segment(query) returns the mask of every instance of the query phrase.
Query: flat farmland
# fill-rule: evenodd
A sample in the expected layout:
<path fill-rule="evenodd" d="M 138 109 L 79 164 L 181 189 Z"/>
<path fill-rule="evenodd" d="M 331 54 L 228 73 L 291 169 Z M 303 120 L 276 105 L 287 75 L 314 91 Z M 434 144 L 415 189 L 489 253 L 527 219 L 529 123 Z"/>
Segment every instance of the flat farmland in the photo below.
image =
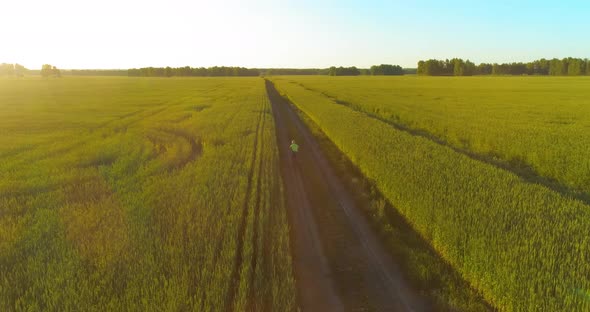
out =
<path fill-rule="evenodd" d="M 123 77 L 7 78 L 0 80 L 0 311 L 122 310 L 129 311 L 350 311 L 355 310 L 437 311 L 584 311 L 590 306 L 590 242 L 584 233 L 590 227 L 589 150 L 590 137 L 588 77 L 365 77 L 278 76 L 266 78 L 155 78 Z M 289 150 L 293 139 L 301 146 L 296 157 Z"/>
<path fill-rule="evenodd" d="M 263 80 L 255 78 L 197 78 L 181 79 L 92 77 L 53 79 L 2 79 L 0 85 L 0 311 L 57 311 L 77 310 L 102 311 L 108 310 L 143 311 L 157 310 L 214 311 L 224 310 L 289 311 L 295 308 L 295 286 L 292 271 L 288 229 L 272 116 Z"/>
<path fill-rule="evenodd" d="M 416 134 L 425 136 L 485 160 L 508 166 L 528 175 L 544 178 L 544 182 L 555 183 L 585 194 L 590 194 L 590 129 L 590 78 L 586 77 L 420 77 L 413 76 L 401 77 L 342 77 L 334 78 L 308 76 L 304 77 L 278 78 L 299 84 L 307 89 L 323 94 L 334 100 Z"/>
<path fill-rule="evenodd" d="M 458 273 L 494 307 L 502 311 L 583 311 L 589 308 L 588 293 L 590 286 L 588 256 L 590 245 L 586 230 L 590 225 L 590 206 L 587 197 L 589 125 L 588 78 L 498 77 L 439 78 L 421 77 L 293 77 L 271 77 L 276 88 L 336 145 L 384 195 L 387 199 L 408 221 Z M 383 228 L 388 226 L 387 211 L 377 208 L 373 214 L 383 220 Z"/>

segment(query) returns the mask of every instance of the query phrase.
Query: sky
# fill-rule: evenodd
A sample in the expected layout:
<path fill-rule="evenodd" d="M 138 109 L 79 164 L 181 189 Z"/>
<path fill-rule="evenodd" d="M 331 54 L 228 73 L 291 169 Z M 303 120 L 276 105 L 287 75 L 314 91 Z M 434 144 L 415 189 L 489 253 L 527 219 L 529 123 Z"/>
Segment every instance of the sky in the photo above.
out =
<path fill-rule="evenodd" d="M 441 59 L 459 57 L 476 62 L 509 62 L 568 56 L 590 58 L 590 1 L 528 1 L 467 1 L 449 0 L 445 1 L 407 0 L 373 1 L 327 0 L 222 0 L 212 1 L 190 0 L 18 0 L 2 2 L 0 18 L 0 62 L 17 63 L 34 70 L 47 63 L 65 69 L 103 69 L 171 66 L 178 67 L 240 66 L 262 68 L 323 68 L 331 66 L 354 66 L 365 68 L 375 64 L 395 64 L 414 68 L 419 60 L 434 58 Z"/>

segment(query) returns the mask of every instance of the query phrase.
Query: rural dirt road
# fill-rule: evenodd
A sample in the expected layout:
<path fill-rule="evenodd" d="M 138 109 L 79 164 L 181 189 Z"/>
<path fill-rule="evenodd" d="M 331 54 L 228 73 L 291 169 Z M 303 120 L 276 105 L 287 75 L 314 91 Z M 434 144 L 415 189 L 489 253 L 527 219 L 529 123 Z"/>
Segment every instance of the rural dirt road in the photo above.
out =
<path fill-rule="evenodd" d="M 281 171 L 283 175 L 288 206 L 289 221 L 291 225 L 291 237 L 300 308 L 304 311 L 430 311 L 427 301 L 415 292 L 403 279 L 399 269 L 354 201 L 322 152 L 315 138 L 290 105 L 276 90 L 270 81 L 266 81 L 266 87 L 271 103 L 276 125 L 276 131 L 279 147 Z M 295 139 L 301 147 L 296 160 L 291 158 L 288 149 L 291 139 Z"/>

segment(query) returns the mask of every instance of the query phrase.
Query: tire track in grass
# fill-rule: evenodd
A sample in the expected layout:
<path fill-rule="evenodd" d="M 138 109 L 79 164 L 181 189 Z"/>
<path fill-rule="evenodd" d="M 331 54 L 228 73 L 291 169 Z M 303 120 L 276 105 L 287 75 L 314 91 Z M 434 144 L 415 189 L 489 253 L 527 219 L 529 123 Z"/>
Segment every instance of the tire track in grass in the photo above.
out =
<path fill-rule="evenodd" d="M 247 224 L 250 200 L 253 187 L 252 183 L 257 157 L 256 157 L 260 133 L 261 125 L 264 121 L 264 112 L 261 110 L 257 124 L 254 141 L 251 161 L 246 190 L 246 194 L 242 208 L 242 213 L 239 226 L 237 240 L 237 251 L 234 265 L 230 279 L 229 289 L 226 301 L 226 308 L 223 310 L 230 312 L 235 310 L 235 300 L 238 293 L 240 282 L 240 276 L 243 259 L 244 239 Z"/>
<path fill-rule="evenodd" d="M 184 155 L 184 157 L 177 162 L 171 165 L 171 169 L 181 169 L 198 158 L 203 152 L 203 147 L 201 139 L 196 139 L 188 133 L 180 129 L 171 129 L 161 128 L 159 130 L 172 136 L 180 138 L 188 144 L 190 148 L 188 155 Z"/>
<path fill-rule="evenodd" d="M 357 205 L 333 171 L 315 139 L 286 101 L 276 90 L 271 82 L 267 81 L 267 89 L 272 103 L 278 130 L 277 135 L 280 139 L 281 151 L 286 151 L 289 143 L 288 130 L 307 148 L 297 156 L 296 165 L 284 160 L 292 170 L 284 170 L 287 191 L 296 192 L 291 208 L 303 215 L 303 223 L 292 216 L 292 228 L 297 237 L 304 237 L 301 232 L 305 228 L 313 230 L 309 225 L 315 223 L 319 225 L 318 235 L 307 237 L 308 242 L 302 247 L 295 245 L 295 262 L 298 275 L 299 298 L 304 310 L 314 311 L 353 310 L 397 311 L 430 311 L 429 302 L 413 289 L 403 277 L 399 268 L 361 214 Z M 304 280 L 312 264 L 298 261 L 297 253 L 304 255 L 318 248 L 324 249 L 327 259 L 327 263 L 319 264 L 321 257 L 315 256 L 313 263 L 315 270 L 326 270 L 326 284 L 320 285 L 320 275 L 308 276 L 309 281 Z M 329 294 L 331 284 L 338 290 L 339 300 L 330 302 L 323 298 L 314 298 L 315 293 L 322 291 Z M 288 153 L 282 158 L 289 158 Z M 313 292 L 306 288 L 313 288 Z"/>
<path fill-rule="evenodd" d="M 273 162 L 275 150 L 274 149 L 266 154 L 267 155 L 265 167 L 268 178 L 265 182 L 265 186 L 269 197 L 266 207 L 261 231 L 262 238 L 261 243 L 262 252 L 261 267 L 263 279 L 272 275 L 272 260 L 273 255 L 271 252 L 273 244 L 277 242 L 273 240 L 274 236 L 270 236 L 273 231 L 273 225 L 280 224 L 280 220 L 275 220 L 277 217 L 277 210 L 281 207 L 279 203 L 280 199 L 279 194 L 281 194 L 280 185 L 280 181 L 275 180 L 278 176 L 279 172 L 277 167 L 278 163 Z M 273 292 L 272 287 L 265 289 L 263 294 L 258 295 L 266 299 L 261 303 L 262 311 L 272 311 L 272 294 Z M 272 118 L 272 113 L 268 97 L 265 93 L 264 98 L 268 112 Z M 271 136 L 275 133 L 273 128 L 269 133 Z M 271 127 L 275 128 L 272 120 L 270 120 Z M 273 139 L 272 137 L 267 139 Z"/>
<path fill-rule="evenodd" d="M 305 191 L 303 183 L 295 169 L 294 161 L 291 157 L 288 150 L 289 136 L 288 121 L 278 94 L 270 84 L 266 82 L 267 93 L 269 98 L 275 123 L 275 133 L 279 154 L 279 167 L 277 168 L 283 177 L 284 192 L 286 201 L 287 216 L 289 224 L 289 237 L 292 255 L 294 273 L 297 289 L 297 301 L 300 311 L 343 311 L 344 307 L 332 279 L 333 272 L 328 263 L 319 232 L 318 225 L 311 214 L 311 204 L 309 196 Z"/>
<path fill-rule="evenodd" d="M 255 279 L 258 266 L 257 260 L 258 250 L 258 237 L 260 218 L 260 211 L 264 163 L 265 153 L 264 148 L 265 146 L 264 129 L 266 121 L 265 110 L 266 105 L 263 104 L 263 109 L 261 113 L 262 123 L 260 131 L 260 154 L 257 183 L 256 204 L 254 208 L 253 236 L 252 240 L 253 244 L 252 259 L 249 281 L 249 291 L 247 307 L 247 311 L 255 311 L 255 298 L 256 294 L 255 289 Z M 265 103 L 263 98 L 261 102 Z"/>

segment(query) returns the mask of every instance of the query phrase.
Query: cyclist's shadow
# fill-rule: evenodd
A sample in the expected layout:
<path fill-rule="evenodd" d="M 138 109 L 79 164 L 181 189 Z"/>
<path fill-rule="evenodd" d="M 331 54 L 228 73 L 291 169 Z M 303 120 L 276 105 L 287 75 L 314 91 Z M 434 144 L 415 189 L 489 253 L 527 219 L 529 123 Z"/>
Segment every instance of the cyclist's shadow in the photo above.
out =
<path fill-rule="evenodd" d="M 299 165 L 300 160 L 297 156 L 293 155 L 290 156 L 291 160 L 290 158 L 291 166 L 294 168 L 299 168 L 300 163 Z"/>

